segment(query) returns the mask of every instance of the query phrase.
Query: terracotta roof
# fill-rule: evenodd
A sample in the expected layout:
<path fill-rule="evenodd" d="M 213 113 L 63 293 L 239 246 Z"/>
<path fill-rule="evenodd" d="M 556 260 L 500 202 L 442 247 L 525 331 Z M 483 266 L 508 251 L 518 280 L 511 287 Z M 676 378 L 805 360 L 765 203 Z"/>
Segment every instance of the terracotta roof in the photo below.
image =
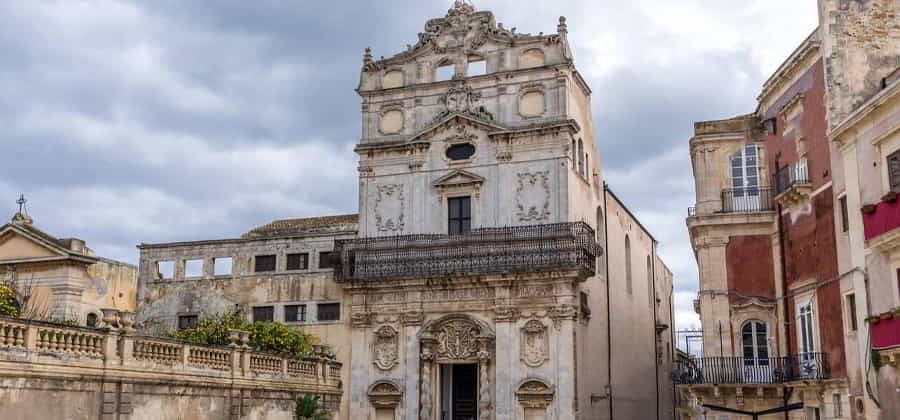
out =
<path fill-rule="evenodd" d="M 277 220 L 253 229 L 241 236 L 243 239 L 266 237 L 285 236 L 299 234 L 355 233 L 358 228 L 358 214 L 341 215 Z"/>

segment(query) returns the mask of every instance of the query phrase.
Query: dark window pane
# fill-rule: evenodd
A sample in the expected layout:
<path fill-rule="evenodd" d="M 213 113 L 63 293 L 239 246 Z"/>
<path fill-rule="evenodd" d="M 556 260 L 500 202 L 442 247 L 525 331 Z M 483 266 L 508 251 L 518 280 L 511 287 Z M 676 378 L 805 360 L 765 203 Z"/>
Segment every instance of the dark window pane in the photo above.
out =
<path fill-rule="evenodd" d="M 308 269 L 308 253 L 296 253 L 294 254 L 288 254 L 287 257 L 286 270 L 303 270 Z"/>
<path fill-rule="evenodd" d="M 896 151 L 887 157 L 888 171 L 890 186 L 891 190 L 896 191 L 900 191 L 900 151 Z"/>
<path fill-rule="evenodd" d="M 99 323 L 99 318 L 97 314 L 93 313 L 89 313 L 86 317 L 86 326 L 91 327 L 97 327 Z"/>
<path fill-rule="evenodd" d="M 306 322 L 306 305 L 289 305 L 285 307 L 285 322 Z"/>
<path fill-rule="evenodd" d="M 462 233 L 461 232 L 461 225 L 459 221 L 457 220 L 450 220 L 449 223 L 449 234 L 453 235 Z"/>
<path fill-rule="evenodd" d="M 270 322 L 274 321 L 274 307 L 270 306 L 262 306 L 258 307 L 253 307 L 253 322 Z"/>
<path fill-rule="evenodd" d="M 849 229 L 849 218 L 847 201 L 847 197 L 845 196 L 839 199 L 841 215 L 842 229 L 843 232 L 847 232 Z"/>
<path fill-rule="evenodd" d="M 334 268 L 333 253 L 331 252 L 321 252 L 319 255 L 319 269 L 327 269 Z"/>
<path fill-rule="evenodd" d="M 276 267 L 276 255 L 263 255 L 261 256 L 255 256 L 255 272 L 268 272 L 275 271 Z"/>
<path fill-rule="evenodd" d="M 471 213 L 470 203 L 471 203 L 470 197 L 456 197 L 448 199 L 448 230 L 449 234 L 462 234 L 468 232 L 470 229 Z"/>
<path fill-rule="evenodd" d="M 340 303 L 327 303 L 323 304 L 317 304 L 317 321 L 336 321 L 340 319 Z"/>
<path fill-rule="evenodd" d="M 446 156 L 451 160 L 463 160 L 468 159 L 475 154 L 475 146 L 471 144 L 460 144 L 458 145 L 454 145 L 448 148 L 446 152 Z"/>
<path fill-rule="evenodd" d="M 197 323 L 198 319 L 198 315 L 182 315 L 178 317 L 178 329 L 185 329 L 193 327 Z"/>

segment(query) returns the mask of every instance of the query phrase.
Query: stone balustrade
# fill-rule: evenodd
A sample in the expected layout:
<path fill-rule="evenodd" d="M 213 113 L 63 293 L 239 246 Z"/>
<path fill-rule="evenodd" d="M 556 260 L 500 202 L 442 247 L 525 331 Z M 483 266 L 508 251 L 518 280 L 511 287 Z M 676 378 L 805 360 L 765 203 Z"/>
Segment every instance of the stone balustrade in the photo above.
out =
<path fill-rule="evenodd" d="M 244 344 L 225 347 L 206 346 L 155 337 L 148 337 L 130 333 L 125 329 L 96 329 L 62 325 L 4 317 L 0 317 L 0 363 L 12 362 L 51 366 L 63 365 L 68 369 L 104 370 L 103 375 L 119 373 L 131 375 L 145 373 L 157 376 L 161 374 L 179 375 L 184 379 L 201 374 L 206 380 L 211 376 L 233 379 L 276 381 L 285 386 L 313 386 L 317 391 L 325 390 L 340 393 L 341 384 L 340 377 L 341 364 L 327 357 L 321 346 L 315 346 L 316 356 L 302 360 L 253 351 Z"/>

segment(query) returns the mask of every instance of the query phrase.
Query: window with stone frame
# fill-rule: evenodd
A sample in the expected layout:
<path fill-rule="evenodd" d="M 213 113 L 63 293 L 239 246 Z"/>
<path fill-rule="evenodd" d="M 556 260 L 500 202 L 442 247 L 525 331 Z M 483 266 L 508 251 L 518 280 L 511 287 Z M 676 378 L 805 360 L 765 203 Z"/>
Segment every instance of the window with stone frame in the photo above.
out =
<path fill-rule="evenodd" d="M 284 318 L 285 322 L 306 322 L 307 318 L 307 306 L 304 304 L 296 304 L 294 305 L 288 305 L 284 306 Z"/>
<path fill-rule="evenodd" d="M 255 322 L 274 322 L 274 306 L 258 306 L 252 308 L 253 320 Z"/>
<path fill-rule="evenodd" d="M 340 320 L 340 303 L 321 303 L 317 305 L 317 321 L 322 322 L 332 321 L 336 321 Z"/>
<path fill-rule="evenodd" d="M 333 269 L 335 264 L 333 260 L 334 256 L 333 252 L 327 251 L 329 252 L 319 252 L 319 263 L 318 265 L 319 269 Z"/>
<path fill-rule="evenodd" d="M 451 235 L 463 234 L 469 232 L 471 227 L 471 200 L 469 196 L 463 197 L 454 197 L 448 198 L 448 233 Z"/>
<path fill-rule="evenodd" d="M 847 198 L 848 197 L 844 196 L 839 199 L 842 232 L 849 232 L 849 216 L 848 209 Z"/>
<path fill-rule="evenodd" d="M 255 256 L 254 271 L 258 273 L 261 272 L 271 272 L 276 271 L 276 255 L 259 255 Z"/>
<path fill-rule="evenodd" d="M 887 156 L 887 166 L 890 190 L 896 192 L 900 192 L 900 150 L 894 152 Z"/>
<path fill-rule="evenodd" d="M 309 253 L 292 253 L 286 255 L 286 270 L 304 270 L 308 269 L 308 263 Z"/>

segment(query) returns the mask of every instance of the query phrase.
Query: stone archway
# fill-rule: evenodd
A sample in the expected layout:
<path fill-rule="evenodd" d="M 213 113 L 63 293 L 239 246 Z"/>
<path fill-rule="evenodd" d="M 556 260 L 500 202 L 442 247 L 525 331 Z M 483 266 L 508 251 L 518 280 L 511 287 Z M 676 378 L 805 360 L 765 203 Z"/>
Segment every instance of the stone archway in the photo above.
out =
<path fill-rule="evenodd" d="M 491 395 L 490 367 L 495 354 L 495 335 L 492 329 L 484 322 L 463 314 L 453 314 L 426 323 L 419 334 L 421 366 L 420 373 L 421 385 L 420 420 L 432 420 L 435 408 L 434 403 L 436 396 L 434 392 L 435 385 L 432 381 L 435 366 L 441 363 L 474 363 L 478 365 L 478 418 L 482 420 L 491 420 L 493 405 Z"/>

